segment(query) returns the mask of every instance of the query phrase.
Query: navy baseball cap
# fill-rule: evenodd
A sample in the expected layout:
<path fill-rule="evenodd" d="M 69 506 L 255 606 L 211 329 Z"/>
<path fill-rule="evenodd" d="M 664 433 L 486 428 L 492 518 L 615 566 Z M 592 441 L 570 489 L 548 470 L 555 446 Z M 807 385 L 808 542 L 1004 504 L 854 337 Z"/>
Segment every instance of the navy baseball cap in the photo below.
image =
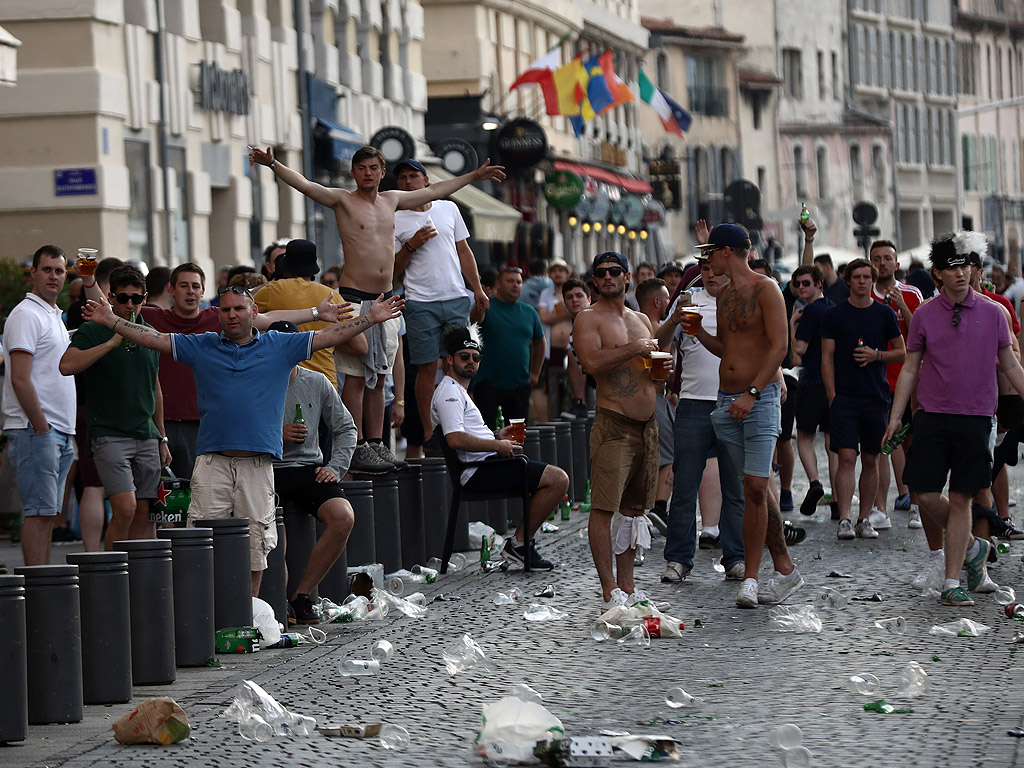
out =
<path fill-rule="evenodd" d="M 747 230 L 737 224 L 719 224 L 712 229 L 707 243 L 696 246 L 698 251 L 697 258 L 702 259 L 707 258 L 711 251 L 724 247 L 729 247 L 736 251 L 746 252 L 751 245 Z"/>
<path fill-rule="evenodd" d="M 274 322 L 268 327 L 268 331 L 276 331 L 286 333 L 298 333 L 300 330 L 297 325 L 290 321 L 284 320 L 279 320 Z"/>
<path fill-rule="evenodd" d="M 600 264 L 612 262 L 622 267 L 627 272 L 631 271 L 627 260 L 623 254 L 613 251 L 606 251 L 595 256 L 592 265 L 592 270 L 597 268 Z"/>
<path fill-rule="evenodd" d="M 420 172 L 425 176 L 428 176 L 427 172 L 422 163 L 413 159 L 403 159 L 396 164 L 393 169 L 394 174 L 397 176 L 400 171 L 403 167 L 408 167 Z"/>

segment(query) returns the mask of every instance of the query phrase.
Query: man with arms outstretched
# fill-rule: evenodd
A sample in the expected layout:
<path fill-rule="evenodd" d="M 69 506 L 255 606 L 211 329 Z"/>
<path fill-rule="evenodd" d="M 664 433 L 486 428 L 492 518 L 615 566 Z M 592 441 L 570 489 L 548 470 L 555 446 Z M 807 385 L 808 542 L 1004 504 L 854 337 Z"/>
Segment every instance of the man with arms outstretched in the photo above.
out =
<path fill-rule="evenodd" d="M 804 583 L 788 553 L 781 514 L 768 503 L 768 487 L 775 444 L 781 430 L 781 365 L 789 342 L 784 299 L 775 281 L 752 271 L 745 260 L 751 243 L 745 229 L 735 224 L 721 224 L 712 229 L 707 243 L 698 247 L 716 275 L 726 275 L 730 282 L 720 290 L 717 302 L 717 334 L 713 336 L 699 326 L 700 314 L 692 313 L 693 323 L 683 327 L 720 359 L 720 390 L 712 421 L 719 441 L 726 449 L 718 458 L 727 465 L 721 470 L 742 474 L 744 498 L 743 528 L 745 576 L 736 598 L 737 607 L 748 608 L 781 602 Z M 776 571 L 759 593 L 758 574 L 763 548 L 767 543 Z"/>
<path fill-rule="evenodd" d="M 334 211 L 345 255 L 343 285 L 337 290 L 346 300 L 360 304 L 361 315 L 381 293 L 390 298 L 395 266 L 395 210 L 410 210 L 446 197 L 473 181 L 502 180 L 505 176 L 501 167 L 485 164 L 470 173 L 416 190 L 379 192 L 378 187 L 386 171 L 384 156 L 379 149 L 367 146 L 358 150 L 352 157 L 352 174 L 357 185 L 354 191 L 323 187 L 278 162 L 270 152 L 254 148 L 250 154 L 250 163 L 268 166 L 278 178 L 316 202 Z M 399 322 L 395 320 L 370 330 L 366 335 L 370 351 L 359 358 L 336 353 L 338 372 L 346 375 L 341 395 L 356 424 L 359 438 L 352 463 L 360 465 L 371 461 L 374 453 L 383 464 L 393 465 L 397 459 L 384 445 L 377 446 L 383 431 L 386 374 L 392 371 L 398 347 Z"/>

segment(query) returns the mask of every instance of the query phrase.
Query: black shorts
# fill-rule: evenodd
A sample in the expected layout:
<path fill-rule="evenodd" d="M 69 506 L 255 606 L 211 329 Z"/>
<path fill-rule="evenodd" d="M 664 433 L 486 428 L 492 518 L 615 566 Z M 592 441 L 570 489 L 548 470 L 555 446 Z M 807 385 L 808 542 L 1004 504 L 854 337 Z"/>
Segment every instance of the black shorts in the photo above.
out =
<path fill-rule="evenodd" d="M 787 388 L 787 399 L 781 406 L 781 429 L 780 440 L 790 440 L 793 436 L 794 415 L 798 406 L 798 379 L 787 374 L 784 374 L 785 383 Z"/>
<path fill-rule="evenodd" d="M 283 508 L 287 511 L 292 508 L 318 518 L 319 508 L 325 503 L 336 498 L 346 499 L 345 494 L 340 484 L 336 482 L 321 483 L 316 481 L 315 474 L 317 467 L 310 465 L 295 467 L 274 467 L 275 491 Z"/>
<path fill-rule="evenodd" d="M 993 460 L 992 449 L 993 423 L 991 417 L 968 415 L 929 413 L 919 409 L 914 417 L 915 438 L 909 451 L 902 479 L 913 493 L 937 493 L 942 491 L 949 475 L 949 491 L 975 496 L 982 489 L 990 487 Z"/>
<path fill-rule="evenodd" d="M 1002 441 L 994 448 L 993 457 L 992 479 L 994 480 L 1004 466 L 1018 466 L 1020 442 L 1024 442 L 1024 428 L 1017 428 L 1006 431 Z"/>
<path fill-rule="evenodd" d="M 473 474 L 463 486 L 466 491 L 498 491 L 506 493 L 511 497 L 517 496 L 522 492 L 519 483 L 519 472 L 506 464 L 493 463 L 489 464 L 487 459 Z M 539 486 L 544 469 L 548 466 L 547 463 L 529 460 L 527 470 L 527 482 L 529 494 L 533 495 Z"/>
<path fill-rule="evenodd" d="M 910 428 L 906 434 L 909 436 L 913 434 L 913 414 L 909 398 L 907 404 L 901 417 L 901 425 L 910 425 Z M 888 418 L 891 419 L 893 401 L 890 399 Z"/>
<path fill-rule="evenodd" d="M 799 399 L 796 414 L 796 422 L 797 430 L 801 433 L 813 435 L 819 430 L 824 433 L 828 433 L 830 427 L 828 398 L 824 383 L 804 386 L 799 389 Z"/>
<path fill-rule="evenodd" d="M 840 449 L 850 449 L 869 454 L 880 454 L 888 420 L 889 403 L 866 398 L 855 397 L 836 394 L 829 413 L 830 434 L 830 449 L 837 454 Z"/>

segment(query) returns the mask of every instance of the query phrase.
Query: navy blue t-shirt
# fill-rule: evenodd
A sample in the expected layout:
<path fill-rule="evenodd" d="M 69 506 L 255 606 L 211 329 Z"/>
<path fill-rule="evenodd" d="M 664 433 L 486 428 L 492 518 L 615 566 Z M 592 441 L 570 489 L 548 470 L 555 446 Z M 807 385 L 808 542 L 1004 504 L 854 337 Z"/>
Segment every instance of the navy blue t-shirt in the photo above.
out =
<path fill-rule="evenodd" d="M 821 337 L 833 339 L 835 343 L 834 368 L 836 394 L 865 398 L 887 403 L 891 400 L 886 374 L 886 364 L 882 362 L 872 362 L 862 368 L 852 356 L 861 339 L 864 345 L 876 349 L 886 350 L 890 341 L 900 336 L 900 330 L 893 311 L 887 306 L 879 302 L 872 301 L 870 306 L 863 308 L 854 307 L 848 300 L 839 303 L 825 313 L 822 323 Z"/>
<path fill-rule="evenodd" d="M 836 304 L 849 298 L 849 289 L 841 275 L 837 275 L 836 282 L 829 286 L 823 287 L 823 294 Z"/>
<path fill-rule="evenodd" d="M 836 305 L 829 297 L 823 296 L 805 307 L 798 324 L 795 336 L 797 340 L 807 342 L 808 346 L 804 354 L 801 358 L 801 376 L 800 387 L 819 385 L 823 383 L 821 372 L 821 332 L 823 319 L 827 311 Z"/>

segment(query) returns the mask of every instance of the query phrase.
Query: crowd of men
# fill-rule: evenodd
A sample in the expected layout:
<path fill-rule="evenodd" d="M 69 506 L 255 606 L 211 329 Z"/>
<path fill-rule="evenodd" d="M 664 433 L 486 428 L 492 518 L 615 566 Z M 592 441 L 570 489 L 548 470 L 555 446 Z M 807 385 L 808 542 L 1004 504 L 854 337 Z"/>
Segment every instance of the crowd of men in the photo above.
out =
<path fill-rule="evenodd" d="M 253 595 L 276 543 L 275 506 L 316 517 L 326 525 L 289 605 L 297 623 L 317 621 L 309 595 L 343 551 L 355 519 L 340 482 L 348 472 L 382 473 L 404 469 L 390 442 L 398 428 L 411 458 L 444 442 L 465 464 L 463 487 L 519 493 L 512 428 L 497 421 L 587 418 L 593 404 L 590 541 L 604 609 L 648 599 L 634 578 L 655 527 L 666 536 L 662 583 L 680 583 L 690 574 L 696 548 L 721 549 L 725 580 L 739 582 L 736 604 L 743 609 L 785 601 L 805 583 L 788 550 L 807 534 L 782 518 L 795 507 L 791 483 L 797 455 L 808 481 L 799 512 L 814 515 L 829 486 L 838 539 L 874 538 L 893 525 L 886 501 L 892 480 L 909 528 L 923 528 L 931 552 L 916 585 L 938 589 L 943 605 L 971 605 L 970 593 L 995 589 L 986 572 L 993 537 L 1024 538 L 1010 518 L 1006 466 L 1015 464 L 1024 421 L 1017 313 L 1024 283 L 992 270 L 999 293 L 982 286 L 987 248 L 977 233 L 957 233 L 932 243 L 931 270 L 914 269 L 904 282 L 894 243 L 878 239 L 868 255 L 837 269 L 828 254 L 814 252 L 815 222 L 805 220 L 802 263 L 782 287 L 739 225 L 698 223 L 696 265 L 635 266 L 614 250 L 597 254 L 583 279 L 561 258 L 514 265 L 479 270 L 459 207 L 444 199 L 469 182 L 505 178 L 501 168 L 488 164 L 457 178 L 432 184 L 426 166 L 406 159 L 393 168 L 397 189 L 380 191 L 387 165 L 380 151 L 366 146 L 352 157 L 353 191 L 322 187 L 276 161 L 270 150 L 253 149 L 249 160 L 335 213 L 346 262 L 321 274 L 315 244 L 301 239 L 275 241 L 265 250 L 263 267 L 222 268 L 209 303 L 204 270 L 192 262 L 148 271 L 114 258 L 70 262 L 59 246 L 44 245 L 33 255 L 28 295 L 10 314 L 5 326 L 3 414 L 24 511 L 22 546 L 26 564 L 45 564 L 73 476 L 82 538 L 88 550 L 155 535 L 154 505 L 165 471 L 191 482 L 188 524 L 232 515 L 249 519 Z M 567 491 L 568 476 L 562 468 L 530 460 L 526 466 L 530 505 L 502 554 L 541 570 L 556 566 L 538 550 L 532 536 Z M 71 273 L 78 298 L 64 317 L 56 301 Z M 823 432 L 828 466 L 817 466 L 816 433 Z M 773 571 L 762 584 L 759 573 L 766 545 Z"/>

